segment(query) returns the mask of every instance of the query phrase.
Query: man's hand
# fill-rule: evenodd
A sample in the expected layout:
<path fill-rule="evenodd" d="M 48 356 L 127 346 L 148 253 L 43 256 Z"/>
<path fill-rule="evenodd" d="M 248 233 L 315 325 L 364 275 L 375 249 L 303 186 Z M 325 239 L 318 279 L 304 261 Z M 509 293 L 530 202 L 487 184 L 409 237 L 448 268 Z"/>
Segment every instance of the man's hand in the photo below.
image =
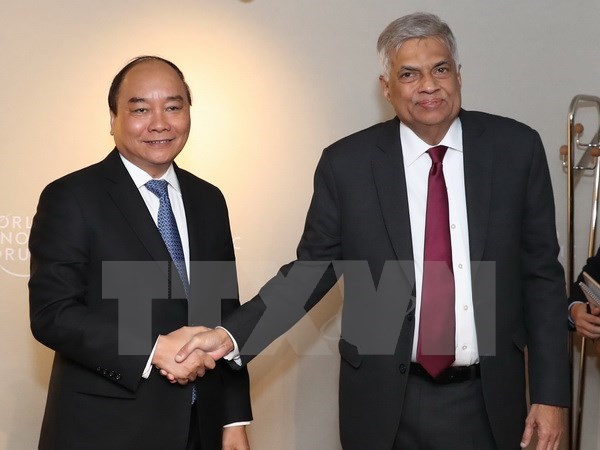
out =
<path fill-rule="evenodd" d="M 190 381 L 194 381 L 197 376 L 203 376 L 206 369 L 211 369 L 215 367 L 214 359 L 202 351 L 196 351 L 188 358 L 179 362 L 175 362 L 175 355 L 180 350 L 182 345 L 189 341 L 195 334 L 210 329 L 202 327 L 183 327 L 166 335 L 159 336 L 156 346 L 152 361 L 153 365 L 160 369 L 161 373 L 167 377 L 171 383 L 177 383 L 185 385 Z"/>
<path fill-rule="evenodd" d="M 250 450 L 250 448 L 246 432 L 246 426 L 234 426 L 230 427 L 223 427 L 223 433 L 222 450 Z"/>
<path fill-rule="evenodd" d="M 537 404 L 532 404 L 530 411 L 527 417 L 524 431 L 520 447 L 524 448 L 528 446 L 531 440 L 534 430 L 537 430 L 538 441 L 536 446 L 536 450 L 558 450 L 561 438 L 564 428 L 563 422 L 564 408 L 553 406 Z"/>
<path fill-rule="evenodd" d="M 600 338 L 600 308 L 595 306 L 591 306 L 591 314 L 587 312 L 587 306 L 582 303 L 575 303 L 571 308 L 571 316 L 576 327 L 577 332 L 581 335 L 594 340 Z"/>
<path fill-rule="evenodd" d="M 206 329 L 194 335 L 179 351 L 175 357 L 176 362 L 180 363 L 184 361 L 199 350 L 208 354 L 216 361 L 234 350 L 234 345 L 229 335 L 224 329 L 217 328 L 215 329 Z"/>

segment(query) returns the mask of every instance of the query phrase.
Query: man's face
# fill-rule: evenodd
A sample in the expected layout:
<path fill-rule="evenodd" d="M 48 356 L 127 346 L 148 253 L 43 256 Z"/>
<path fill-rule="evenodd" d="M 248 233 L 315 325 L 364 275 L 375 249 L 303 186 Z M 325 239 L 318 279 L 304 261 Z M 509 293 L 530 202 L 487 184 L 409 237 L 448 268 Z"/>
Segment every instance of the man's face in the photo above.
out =
<path fill-rule="evenodd" d="M 453 121 L 458 116 L 461 105 L 461 79 L 459 70 L 451 54 L 443 42 L 435 38 L 415 38 L 405 41 L 391 60 L 391 68 L 388 81 L 380 77 L 384 95 L 391 103 L 399 119 L 427 143 L 435 146 L 443 138 Z"/>
<path fill-rule="evenodd" d="M 190 108 L 184 84 L 175 71 L 165 63 L 158 61 L 147 61 L 134 66 L 125 76 L 119 90 L 117 100 L 117 115 L 111 112 L 110 123 L 116 146 L 123 156 L 155 178 L 160 177 L 183 148 L 187 140 L 190 129 Z"/>

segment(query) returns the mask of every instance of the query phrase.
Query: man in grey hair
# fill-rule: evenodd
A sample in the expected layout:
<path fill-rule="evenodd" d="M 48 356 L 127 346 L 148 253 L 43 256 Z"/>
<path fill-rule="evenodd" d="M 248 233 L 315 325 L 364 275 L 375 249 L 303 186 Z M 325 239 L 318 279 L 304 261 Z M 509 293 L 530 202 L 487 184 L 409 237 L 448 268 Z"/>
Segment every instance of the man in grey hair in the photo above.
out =
<path fill-rule="evenodd" d="M 223 321 L 223 328 L 198 333 L 177 356 L 180 361 L 195 351 L 208 351 L 213 358 L 240 356 L 242 366 L 319 301 L 340 275 L 344 274 L 344 308 L 339 346 L 341 357 L 339 397 L 341 442 L 345 450 L 388 449 L 508 450 L 526 446 L 537 433 L 537 449 L 557 449 L 562 435 L 564 408 L 570 404 L 564 274 L 558 259 L 553 193 L 544 149 L 538 133 L 526 125 L 507 118 L 461 109 L 461 79 L 456 42 L 450 28 L 434 14 L 416 13 L 396 19 L 382 33 L 377 44 L 384 71 L 380 78 L 383 94 L 393 107 L 397 117 L 344 138 L 324 150 L 316 171 L 313 196 L 295 261 L 285 266 L 255 297 Z M 529 374 L 529 413 L 526 396 L 526 366 Z M 368 277 L 356 268 L 367 267 Z M 320 275 L 309 290 L 315 272 Z"/>

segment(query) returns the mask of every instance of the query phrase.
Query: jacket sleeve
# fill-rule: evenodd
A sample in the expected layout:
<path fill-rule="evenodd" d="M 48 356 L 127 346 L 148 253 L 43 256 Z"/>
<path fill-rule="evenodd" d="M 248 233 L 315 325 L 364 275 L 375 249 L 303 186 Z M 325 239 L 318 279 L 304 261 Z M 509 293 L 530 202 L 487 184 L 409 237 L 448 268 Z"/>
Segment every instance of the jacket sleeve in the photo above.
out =
<path fill-rule="evenodd" d="M 535 132 L 533 139 L 522 227 L 521 256 L 525 321 L 528 337 L 528 359 L 531 402 L 566 407 L 570 405 L 568 351 L 568 327 L 565 307 L 566 299 L 563 269 L 557 258 L 559 249 L 556 234 L 554 201 L 549 172 L 543 146 L 539 135 Z"/>
<path fill-rule="evenodd" d="M 297 259 L 281 267 L 278 273 L 263 286 L 257 296 L 241 306 L 239 310 L 228 316 L 222 325 L 235 337 L 240 349 L 242 362 L 246 364 L 278 337 L 287 331 L 324 297 L 337 281 L 338 277 L 331 262 L 341 259 L 341 236 L 339 208 L 334 175 L 326 149 L 317 167 L 314 180 L 314 191 L 305 224 L 304 231 L 297 250 Z"/>
<path fill-rule="evenodd" d="M 81 199 L 67 181 L 60 180 L 51 184 L 42 192 L 30 234 L 31 274 L 29 285 L 30 322 L 33 334 L 38 341 L 65 357 L 132 391 L 136 388 L 149 355 L 119 356 L 118 338 L 117 303 L 99 298 L 91 302 L 91 292 L 102 288 L 91 284 L 96 283 L 90 273 L 100 268 L 92 266 L 91 229 L 86 220 Z"/>

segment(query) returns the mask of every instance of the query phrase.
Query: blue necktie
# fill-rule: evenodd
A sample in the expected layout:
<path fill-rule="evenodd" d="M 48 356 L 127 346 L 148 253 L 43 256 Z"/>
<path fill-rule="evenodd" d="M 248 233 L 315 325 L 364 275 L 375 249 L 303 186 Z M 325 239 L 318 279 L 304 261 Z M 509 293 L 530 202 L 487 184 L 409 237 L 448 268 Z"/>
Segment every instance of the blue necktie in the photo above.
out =
<path fill-rule="evenodd" d="M 177 270 L 185 291 L 186 297 L 189 297 L 189 284 L 186 267 L 183 249 L 176 221 L 172 211 L 168 193 L 168 182 L 165 180 L 151 180 L 146 183 L 147 189 L 158 197 L 160 202 L 159 204 L 157 225 L 160 233 Z"/>
<path fill-rule="evenodd" d="M 170 255 L 175 265 L 185 290 L 186 298 L 189 298 L 189 284 L 182 245 L 176 221 L 172 210 L 168 193 L 168 182 L 165 180 L 151 180 L 146 183 L 147 189 L 159 198 L 159 205 L 157 226 Z M 196 400 L 196 393 L 195 386 L 192 387 L 192 405 Z"/>

